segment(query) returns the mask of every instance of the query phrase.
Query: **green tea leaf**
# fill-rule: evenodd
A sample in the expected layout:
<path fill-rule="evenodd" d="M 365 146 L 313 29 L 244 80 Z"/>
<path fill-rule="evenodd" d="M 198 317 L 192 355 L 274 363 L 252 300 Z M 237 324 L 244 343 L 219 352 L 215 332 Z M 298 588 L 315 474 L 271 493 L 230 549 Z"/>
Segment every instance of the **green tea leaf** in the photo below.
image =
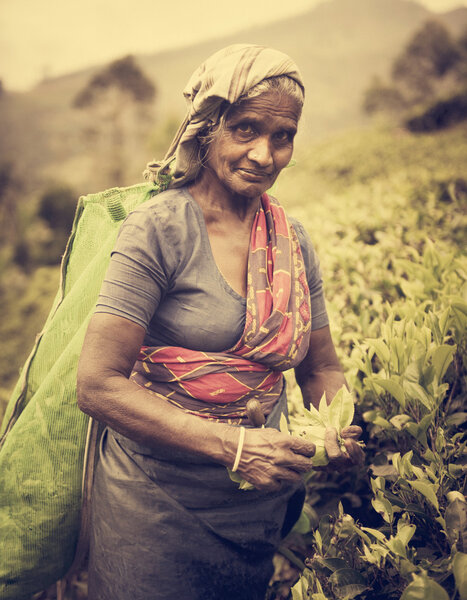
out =
<path fill-rule="evenodd" d="M 328 408 L 329 420 L 329 424 L 334 427 L 335 427 L 339 433 L 343 428 L 348 426 L 352 423 L 354 415 L 354 402 L 352 394 L 343 386 L 336 394 Z"/>
<path fill-rule="evenodd" d="M 326 400 L 326 395 L 324 392 L 320 400 L 319 407 L 319 413 L 325 425 L 328 426 L 329 424 L 329 407 Z"/>
<path fill-rule="evenodd" d="M 361 527 L 362 530 L 369 533 L 375 537 L 377 539 L 382 542 L 386 542 L 387 540 L 386 536 L 379 530 L 371 528 L 365 527 Z"/>
<path fill-rule="evenodd" d="M 460 501 L 465 503 L 466 501 L 465 497 L 461 492 L 452 490 L 445 495 L 449 503 L 453 502 L 457 499 L 461 500 Z"/>
<path fill-rule="evenodd" d="M 411 421 L 411 417 L 405 414 L 400 414 L 402 415 L 396 415 L 390 419 L 391 424 L 398 430 L 402 430 L 404 425 L 409 422 Z"/>
<path fill-rule="evenodd" d="M 243 479 L 242 479 L 241 483 L 240 481 L 239 489 L 244 490 L 251 490 L 255 489 L 253 484 Z"/>
<path fill-rule="evenodd" d="M 467 421 L 467 412 L 458 412 L 452 414 L 448 416 L 446 420 L 446 424 L 449 426 L 459 426 L 463 424 Z"/>
<path fill-rule="evenodd" d="M 392 427 L 389 421 L 378 415 L 372 420 L 372 423 L 382 428 L 383 429 L 392 429 Z"/>
<path fill-rule="evenodd" d="M 293 527 L 291 531 L 304 535 L 310 532 L 311 528 L 311 524 L 310 520 L 308 516 L 303 509 L 299 517 L 299 518 Z"/>
<path fill-rule="evenodd" d="M 377 339 L 368 339 L 367 341 L 372 349 L 373 349 L 380 360 L 384 365 L 390 363 L 390 351 L 388 347 L 383 340 Z"/>
<path fill-rule="evenodd" d="M 412 400 L 417 400 L 429 410 L 433 410 L 434 406 L 434 401 L 427 393 L 421 385 L 415 382 L 405 380 L 403 383 L 403 388 L 405 392 L 407 397 Z"/>
<path fill-rule="evenodd" d="M 435 484 L 430 483 L 426 481 L 414 480 L 416 481 L 407 481 L 413 488 L 419 492 L 439 511 L 439 505 L 435 490 L 436 490 Z"/>
<path fill-rule="evenodd" d="M 419 425 L 413 422 L 408 422 L 403 428 L 410 433 L 413 437 L 419 441 L 427 448 L 427 443 L 426 432 L 420 429 Z"/>
<path fill-rule="evenodd" d="M 435 581 L 424 574 L 422 575 L 414 575 L 414 580 L 405 589 L 400 599 L 401 600 L 449 600 L 449 597 L 446 591 Z"/>
<path fill-rule="evenodd" d="M 316 445 L 316 451 L 312 458 L 312 461 L 313 467 L 322 466 L 324 466 L 328 464 L 329 460 L 325 449 L 324 446 L 320 446 Z"/>
<path fill-rule="evenodd" d="M 416 526 L 407 524 L 399 526 L 398 522 L 398 530 L 397 537 L 402 541 L 405 546 L 407 546 L 414 534 L 416 530 Z"/>
<path fill-rule="evenodd" d="M 435 412 L 431 412 L 433 413 L 429 413 L 423 417 L 420 421 L 418 425 L 419 429 L 419 431 L 425 433 L 430 425 L 431 424 L 433 423 L 435 415 Z"/>
<path fill-rule="evenodd" d="M 396 538 L 391 538 L 387 543 L 387 545 L 391 551 L 395 554 L 404 558 L 406 558 L 407 557 L 405 544 L 400 539 Z"/>
<path fill-rule="evenodd" d="M 300 578 L 298 582 L 291 588 L 292 598 L 292 600 L 304 600 L 306 599 L 306 595 L 308 595 L 308 585 L 305 581 L 306 588 L 305 589 L 302 580 L 304 578 Z"/>
<path fill-rule="evenodd" d="M 350 566 L 342 559 L 338 558 L 319 558 L 319 562 L 333 572 L 340 569 L 347 568 Z"/>
<path fill-rule="evenodd" d="M 378 496 L 372 499 L 371 503 L 375 511 L 379 513 L 387 523 L 392 523 L 393 519 L 393 512 L 394 514 L 393 508 L 391 504 L 382 494 L 378 494 Z"/>
<path fill-rule="evenodd" d="M 408 477 L 412 475 L 413 475 L 413 467 L 411 461 L 413 457 L 413 452 L 411 449 L 410 451 L 406 453 L 401 457 L 400 462 L 401 467 L 400 468 L 400 472 L 404 477 Z"/>
<path fill-rule="evenodd" d="M 448 470 L 449 474 L 455 478 L 462 477 L 465 471 L 465 466 L 461 464 L 452 463 L 448 465 Z"/>
<path fill-rule="evenodd" d="M 454 355 L 456 350 L 455 346 L 444 344 L 435 349 L 432 355 L 432 362 L 436 372 L 439 381 L 442 379 L 447 369 L 452 361 Z"/>
<path fill-rule="evenodd" d="M 336 570 L 329 578 L 329 581 L 333 586 L 336 596 L 340 599 L 345 600 L 354 598 L 367 589 L 366 581 L 359 571 L 349 568 L 344 568 Z"/>
<path fill-rule="evenodd" d="M 309 425 L 313 425 L 326 427 L 326 423 L 323 417 L 316 408 L 311 404 L 309 410 L 304 407 L 303 412 L 298 419 L 305 421 Z"/>
<path fill-rule="evenodd" d="M 314 533 L 314 539 L 318 550 L 321 555 L 323 552 L 323 542 L 321 534 L 319 530 L 317 528 Z"/>
<path fill-rule="evenodd" d="M 315 533 L 319 532 L 321 537 L 324 552 L 327 552 L 329 546 L 333 535 L 333 518 L 329 515 L 324 515 L 320 518 L 318 529 Z"/>
<path fill-rule="evenodd" d="M 382 388 L 392 396 L 395 398 L 402 408 L 405 408 L 405 394 L 403 388 L 395 381 L 391 379 L 385 379 L 378 377 L 374 377 L 376 378 L 372 378 L 372 381 Z"/>
<path fill-rule="evenodd" d="M 230 479 L 234 482 L 239 484 L 239 489 L 244 490 L 250 490 L 255 489 L 253 485 L 242 478 L 240 474 L 236 472 L 232 472 L 232 470 L 228 468 L 227 469 Z"/>
<path fill-rule="evenodd" d="M 242 480 L 243 479 L 239 473 L 235 472 L 234 472 L 229 468 L 227 468 L 228 473 L 231 480 L 236 483 L 240 483 Z"/>
<path fill-rule="evenodd" d="M 325 435 L 326 428 L 319 426 L 308 426 L 304 427 L 300 427 L 296 429 L 294 427 L 294 433 L 301 436 L 306 438 L 308 440 L 313 442 L 318 445 L 324 443 Z"/>
<path fill-rule="evenodd" d="M 456 544 L 458 550 L 465 552 L 467 551 L 467 503 L 459 498 L 455 498 L 447 507 L 445 512 L 446 532 L 448 539 L 451 544 Z"/>
<path fill-rule="evenodd" d="M 467 554 L 461 552 L 457 552 L 454 556 L 452 563 L 453 572 L 456 584 L 457 589 L 461 600 L 467 600 Z"/>
<path fill-rule="evenodd" d="M 279 427 L 280 431 L 285 434 L 289 434 L 289 431 L 287 419 L 284 413 L 282 413 L 280 418 Z"/>

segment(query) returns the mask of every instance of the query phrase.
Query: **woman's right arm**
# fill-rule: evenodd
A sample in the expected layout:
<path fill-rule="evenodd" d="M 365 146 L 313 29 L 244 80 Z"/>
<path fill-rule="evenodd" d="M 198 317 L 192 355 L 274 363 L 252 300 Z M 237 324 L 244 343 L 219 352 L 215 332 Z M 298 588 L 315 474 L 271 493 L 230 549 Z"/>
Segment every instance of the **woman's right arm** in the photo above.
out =
<path fill-rule="evenodd" d="M 239 438 L 239 428 L 197 417 L 181 410 L 155 394 L 141 387 L 128 379 L 144 339 L 145 331 L 143 327 L 125 318 L 105 313 L 96 313 L 92 318 L 85 338 L 78 368 L 78 405 L 82 411 L 127 437 L 143 445 L 155 448 L 170 448 L 192 452 L 229 467 L 234 464 Z M 259 489 L 267 490 L 279 487 L 281 480 L 295 481 L 300 478 L 300 473 L 305 472 L 311 468 L 310 456 L 314 453 L 314 445 L 297 438 L 293 438 L 271 429 L 247 429 L 238 472 Z"/>

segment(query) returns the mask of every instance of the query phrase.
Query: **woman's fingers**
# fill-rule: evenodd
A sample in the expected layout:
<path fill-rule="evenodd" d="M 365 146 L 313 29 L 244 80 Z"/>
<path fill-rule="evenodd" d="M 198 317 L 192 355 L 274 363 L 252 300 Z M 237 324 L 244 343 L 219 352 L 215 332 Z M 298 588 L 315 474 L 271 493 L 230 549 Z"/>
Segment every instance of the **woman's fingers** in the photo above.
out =
<path fill-rule="evenodd" d="M 298 482 L 301 480 L 301 475 L 302 474 L 291 468 L 278 468 L 276 473 L 275 478 L 281 481 Z"/>
<path fill-rule="evenodd" d="M 336 428 L 332 427 L 327 427 L 325 433 L 324 444 L 329 460 L 337 459 L 342 458 L 343 454 L 338 440 L 338 436 Z"/>
<path fill-rule="evenodd" d="M 303 438 L 299 437 L 289 436 L 290 446 L 291 450 L 295 453 L 300 454 L 304 456 L 311 457 L 316 453 L 316 447 L 314 443 Z"/>
<path fill-rule="evenodd" d="M 287 481 L 296 482 L 300 480 L 302 474 L 311 470 L 312 464 L 310 457 L 314 455 L 316 448 L 314 443 L 284 434 L 272 429 L 247 429 L 241 458 L 238 468 L 239 473 L 248 481 L 252 483 L 257 489 L 268 490 L 277 489 L 281 481 Z"/>
<path fill-rule="evenodd" d="M 256 489 L 260 490 L 261 491 L 277 491 L 281 489 L 282 483 L 281 481 L 274 479 L 270 479 L 266 480 L 257 482 L 252 482 Z"/>
<path fill-rule="evenodd" d="M 289 469 L 299 473 L 305 473 L 311 470 L 313 465 L 311 459 L 293 453 L 290 455 L 286 455 L 282 458 L 281 456 L 277 462 L 277 466 Z"/>
<path fill-rule="evenodd" d="M 361 447 L 352 439 L 344 439 L 345 447 L 351 459 L 353 464 L 357 464 L 358 465 L 363 464 L 365 456 L 363 451 Z"/>
<path fill-rule="evenodd" d="M 351 426 L 344 427 L 341 431 L 341 437 L 345 439 L 352 439 L 357 440 L 361 437 L 362 433 L 362 431 L 361 427 L 355 425 L 351 425 Z"/>
<path fill-rule="evenodd" d="M 240 462 L 238 470 L 245 479 L 253 484 L 258 490 L 278 490 L 282 481 L 298 482 L 303 474 L 313 469 L 312 458 L 316 450 L 315 444 L 303 438 L 284 434 L 273 429 L 247 429 Z M 329 468 L 338 471 L 348 468 L 354 464 L 359 464 L 363 462 L 364 454 L 357 441 L 361 433 L 361 428 L 357 426 L 350 426 L 343 429 L 340 436 L 335 428 L 330 427 L 326 429 L 324 442 L 329 461 Z"/>
<path fill-rule="evenodd" d="M 357 426 L 350 426 L 342 430 L 341 435 L 344 443 L 343 447 L 339 442 L 337 431 L 335 428 L 330 427 L 326 429 L 324 442 L 327 455 L 329 459 L 329 467 L 335 469 L 340 470 L 356 464 L 362 464 L 364 460 L 364 455 L 363 451 L 356 441 L 359 437 L 361 432 L 361 428 Z"/>

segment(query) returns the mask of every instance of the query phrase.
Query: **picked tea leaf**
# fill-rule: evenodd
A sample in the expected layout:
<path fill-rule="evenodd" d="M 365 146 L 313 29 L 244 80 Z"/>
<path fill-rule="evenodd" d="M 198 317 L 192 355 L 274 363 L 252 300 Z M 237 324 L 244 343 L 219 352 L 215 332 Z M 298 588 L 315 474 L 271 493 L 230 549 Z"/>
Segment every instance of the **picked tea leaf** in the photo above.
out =
<path fill-rule="evenodd" d="M 328 408 L 329 424 L 337 429 L 338 433 L 345 427 L 349 426 L 352 423 L 354 415 L 354 402 L 352 394 L 343 386 L 336 394 Z"/>
<path fill-rule="evenodd" d="M 327 465 L 329 460 L 325 448 L 325 432 L 328 427 L 336 428 L 338 435 L 338 441 L 341 447 L 345 447 L 344 441 L 340 436 L 342 429 L 349 426 L 352 422 L 354 415 L 354 402 L 352 393 L 343 385 L 328 406 L 324 393 L 321 399 L 318 411 L 312 404 L 309 409 L 303 408 L 301 413 L 291 415 L 289 424 L 285 415 L 281 416 L 279 428 L 281 432 L 304 438 L 314 443 L 317 449 L 312 459 L 313 467 L 323 466 Z M 239 483 L 239 489 L 254 489 L 253 485 L 249 483 L 236 473 L 232 473 L 228 468 L 230 478 L 235 482 Z"/>

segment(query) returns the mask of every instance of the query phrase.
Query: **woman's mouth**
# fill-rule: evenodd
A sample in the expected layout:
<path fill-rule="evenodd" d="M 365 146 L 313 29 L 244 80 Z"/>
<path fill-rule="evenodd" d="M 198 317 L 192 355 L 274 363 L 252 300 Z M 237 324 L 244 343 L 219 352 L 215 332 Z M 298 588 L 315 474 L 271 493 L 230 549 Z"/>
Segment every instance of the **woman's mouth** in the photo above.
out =
<path fill-rule="evenodd" d="M 243 178 L 249 181 L 254 182 L 259 182 L 271 176 L 271 174 L 265 171 L 261 171 L 253 169 L 239 168 L 237 170 Z"/>

